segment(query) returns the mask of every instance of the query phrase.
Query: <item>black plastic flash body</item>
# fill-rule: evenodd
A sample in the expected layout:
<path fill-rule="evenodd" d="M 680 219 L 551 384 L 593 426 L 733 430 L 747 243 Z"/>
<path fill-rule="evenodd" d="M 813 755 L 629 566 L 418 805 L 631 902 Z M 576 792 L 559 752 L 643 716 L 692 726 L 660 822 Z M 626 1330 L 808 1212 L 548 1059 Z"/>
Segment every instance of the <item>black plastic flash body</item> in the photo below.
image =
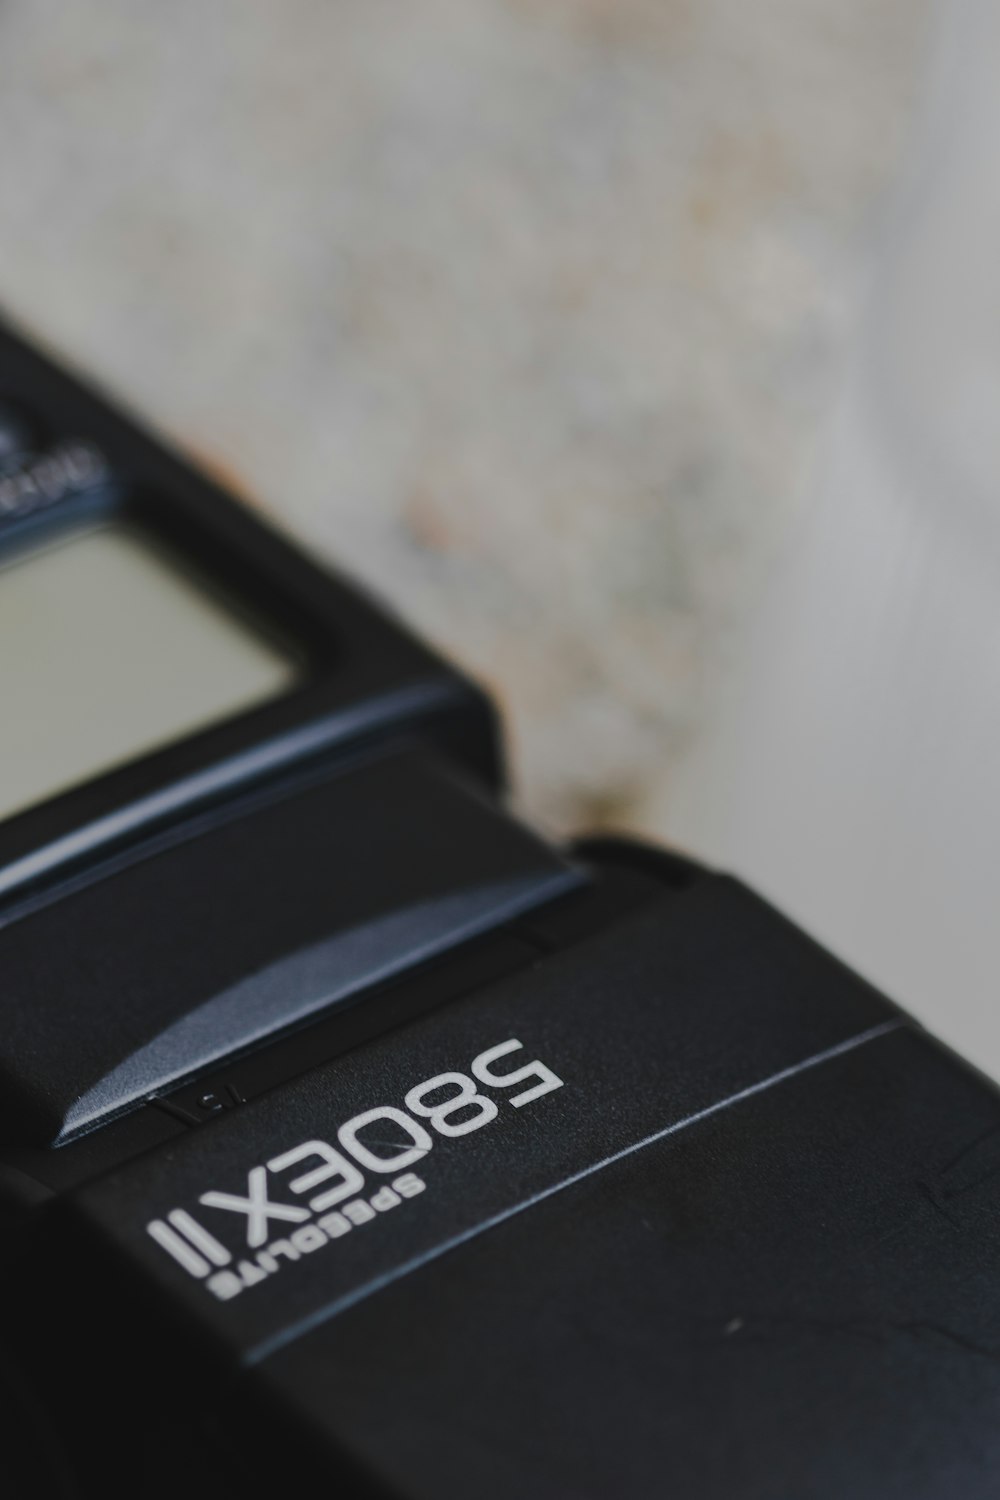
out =
<path fill-rule="evenodd" d="M 554 848 L 506 813 L 497 717 L 485 695 L 393 621 L 12 335 L 0 342 L 0 1177 L 4 1494 L 38 1496 L 323 1494 L 415 1500 L 983 1500 L 1000 1492 L 1000 1112 L 996 1090 L 742 885 L 668 853 L 610 839 Z"/>

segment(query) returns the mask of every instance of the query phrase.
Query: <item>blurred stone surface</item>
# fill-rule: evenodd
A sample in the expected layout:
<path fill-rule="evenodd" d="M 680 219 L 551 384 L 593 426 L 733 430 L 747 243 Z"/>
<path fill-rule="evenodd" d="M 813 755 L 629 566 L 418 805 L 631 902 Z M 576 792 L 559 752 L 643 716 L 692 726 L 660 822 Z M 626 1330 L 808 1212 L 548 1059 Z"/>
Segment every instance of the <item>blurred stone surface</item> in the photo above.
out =
<path fill-rule="evenodd" d="M 6 0 L 0 7 L 0 299 L 12 313 L 320 551 L 361 577 L 498 691 L 510 715 L 523 802 L 551 825 L 649 825 L 669 802 L 673 766 L 696 742 L 707 696 L 800 497 L 839 367 L 919 78 L 927 9 L 924 0 L 288 0 L 63 0 Z"/>

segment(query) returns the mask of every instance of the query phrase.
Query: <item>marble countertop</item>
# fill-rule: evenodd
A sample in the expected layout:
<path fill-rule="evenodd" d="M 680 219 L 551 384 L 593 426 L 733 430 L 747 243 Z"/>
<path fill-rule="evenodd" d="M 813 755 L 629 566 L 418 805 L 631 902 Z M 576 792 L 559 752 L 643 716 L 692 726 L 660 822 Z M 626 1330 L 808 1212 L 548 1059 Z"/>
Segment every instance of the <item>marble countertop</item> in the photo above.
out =
<path fill-rule="evenodd" d="M 0 298 L 11 312 L 319 551 L 358 574 L 498 691 L 509 712 L 524 804 L 550 825 L 656 826 L 668 804 L 675 761 L 695 744 L 717 674 L 803 493 L 905 137 L 920 71 L 927 16 L 920 0 L 320 0 L 79 1 L 46 6 L 11 0 L 0 6 Z"/>

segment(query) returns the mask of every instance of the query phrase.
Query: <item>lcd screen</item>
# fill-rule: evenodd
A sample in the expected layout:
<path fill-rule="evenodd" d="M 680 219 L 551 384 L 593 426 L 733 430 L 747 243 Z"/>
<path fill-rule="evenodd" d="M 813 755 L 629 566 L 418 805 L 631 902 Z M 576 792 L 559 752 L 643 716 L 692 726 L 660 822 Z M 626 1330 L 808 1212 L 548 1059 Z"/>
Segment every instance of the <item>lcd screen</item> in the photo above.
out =
<path fill-rule="evenodd" d="M 139 533 L 111 525 L 65 538 L 56 544 L 17 555 L 0 567 L 0 818 L 7 817 L 91 777 L 283 693 L 299 675 L 296 662 Z"/>

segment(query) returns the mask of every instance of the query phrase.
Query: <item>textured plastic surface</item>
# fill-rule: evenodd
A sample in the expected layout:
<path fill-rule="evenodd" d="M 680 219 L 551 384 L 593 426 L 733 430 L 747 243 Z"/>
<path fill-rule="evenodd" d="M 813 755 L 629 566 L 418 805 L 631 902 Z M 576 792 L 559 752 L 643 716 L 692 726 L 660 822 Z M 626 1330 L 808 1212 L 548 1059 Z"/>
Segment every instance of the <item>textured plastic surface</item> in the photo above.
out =
<path fill-rule="evenodd" d="M 610 929 L 357 1051 L 182 1141 L 176 1149 L 82 1189 L 74 1204 L 105 1265 L 128 1265 L 152 1305 L 172 1309 L 198 1358 L 242 1366 L 236 1448 L 249 1439 L 248 1412 L 269 1413 L 280 1466 L 287 1476 L 337 1479 L 349 1494 L 417 1499 L 652 1500 L 738 1500 L 993 1497 L 1000 1450 L 996 1330 L 1000 1323 L 1000 1107 L 995 1092 L 751 894 L 728 880 L 708 879 L 625 918 Z M 351 1204 L 290 1223 L 279 1216 L 310 1196 L 297 1176 L 323 1162 L 315 1143 L 338 1142 L 344 1121 L 375 1106 L 401 1106 L 415 1085 L 453 1069 L 469 1075 L 477 1054 L 514 1036 L 524 1045 L 494 1064 L 497 1075 L 537 1058 L 561 1083 L 517 1107 L 515 1087 L 480 1084 L 497 1112 L 466 1133 L 440 1134 L 408 1171 L 424 1184 L 414 1196 L 391 1191 L 400 1173 L 366 1169 Z M 213 1236 L 217 1261 L 192 1274 L 146 1228 L 172 1216 Z M 383 1118 L 366 1143 L 391 1159 L 411 1138 Z M 264 1203 L 266 1243 L 252 1245 L 253 1197 Z"/>
<path fill-rule="evenodd" d="M 531 1500 L 650 1500 L 672 1492 L 694 1500 L 916 1496 L 993 1496 L 1000 1445 L 994 1414 L 1000 1391 L 995 1342 L 1000 1310 L 1000 1105 L 994 1090 L 943 1052 L 891 1006 L 746 890 L 714 877 L 664 897 L 565 950 L 396 1031 L 76 1194 L 70 1222 L 97 1255 L 185 1328 L 186 1368 L 244 1369 L 233 1394 L 238 1448 L 254 1411 L 268 1413 L 284 1473 L 338 1479 L 350 1494 L 461 1500 L 471 1492 L 495 1500 L 517 1493 Z M 324 1142 L 344 1145 L 343 1124 L 376 1107 L 382 1117 L 352 1137 L 391 1161 L 413 1141 L 383 1110 L 405 1104 L 432 1139 L 420 1159 L 385 1171 L 369 1168 L 332 1215 L 307 1208 Z M 444 1134 L 419 1111 L 461 1094 L 458 1083 L 424 1095 L 420 1084 L 450 1071 L 483 1078 L 474 1059 L 512 1037 L 523 1044 L 491 1065 L 496 1076 L 537 1059 L 560 1083 L 517 1105 L 519 1085 L 478 1082 L 484 1105 L 442 1116 L 446 1124 L 488 1115 L 469 1130 Z M 213 1238 L 215 1261 L 193 1271 L 164 1250 L 148 1226 L 194 1223 Z M 418 1175 L 423 1190 L 407 1197 L 399 1173 Z"/>
<path fill-rule="evenodd" d="M 995 1095 L 920 1035 L 904 1030 L 874 1040 L 703 1119 L 591 1176 L 343 1313 L 257 1367 L 263 1410 L 298 1410 L 300 1442 L 312 1434 L 317 1472 L 336 1470 L 344 1453 L 369 1469 L 373 1492 L 423 1500 L 665 1500 L 994 1500 L 1000 1471 L 1000 1293 L 1000 1116 Z"/>
<path fill-rule="evenodd" d="M 498 1220 L 522 1210 L 569 1179 L 661 1132 L 838 1048 L 855 1046 L 879 1029 L 900 1024 L 893 1009 L 739 886 L 715 877 L 680 895 L 668 895 L 608 932 L 365 1047 L 181 1141 L 162 1164 L 148 1162 L 84 1191 L 176 1297 L 192 1296 L 196 1307 L 252 1363 L 275 1346 Z M 250 1168 L 310 1139 L 335 1140 L 343 1122 L 375 1107 L 401 1108 L 411 1087 L 446 1073 L 467 1075 L 476 1056 L 513 1038 L 520 1042 L 490 1070 L 503 1076 L 536 1059 L 554 1071 L 562 1086 L 516 1105 L 523 1086 L 482 1085 L 478 1092 L 497 1107 L 458 1107 L 409 1164 L 367 1172 L 363 1198 L 412 1165 L 427 1181 L 427 1192 L 387 1216 L 221 1301 L 202 1280 L 187 1277 L 146 1233 L 146 1223 L 177 1209 L 195 1214 L 238 1262 L 246 1253 L 246 1215 L 219 1207 L 198 1208 L 205 1189 L 242 1192 Z M 360 1137 L 369 1150 L 392 1161 L 413 1142 L 388 1115 Z M 314 1162 L 273 1171 L 270 1195 L 281 1202 L 306 1203 L 288 1185 Z M 280 1215 L 262 1225 L 271 1240 L 291 1231 Z M 428 1096 L 433 1105 L 455 1095 L 455 1081 Z"/>

